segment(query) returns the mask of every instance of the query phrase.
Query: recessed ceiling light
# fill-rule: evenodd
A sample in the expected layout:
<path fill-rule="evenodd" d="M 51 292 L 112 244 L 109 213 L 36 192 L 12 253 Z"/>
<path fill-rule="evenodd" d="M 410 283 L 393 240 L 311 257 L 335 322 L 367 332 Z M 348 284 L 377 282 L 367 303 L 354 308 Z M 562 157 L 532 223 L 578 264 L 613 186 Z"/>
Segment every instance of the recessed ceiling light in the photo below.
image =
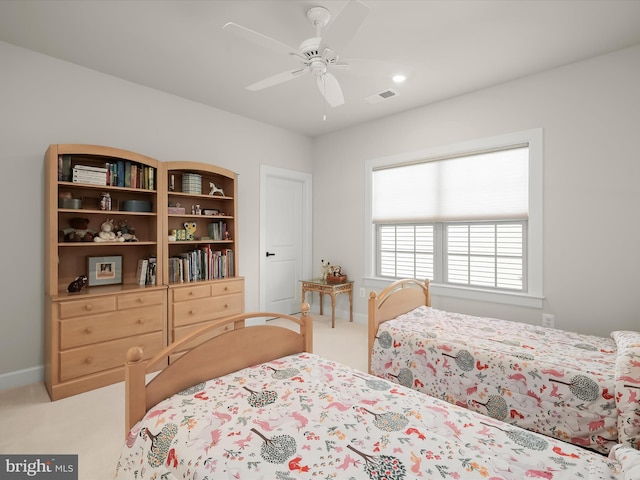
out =
<path fill-rule="evenodd" d="M 397 74 L 392 77 L 393 82 L 397 83 L 401 83 L 405 81 L 406 80 L 406 76 L 401 74 Z"/>

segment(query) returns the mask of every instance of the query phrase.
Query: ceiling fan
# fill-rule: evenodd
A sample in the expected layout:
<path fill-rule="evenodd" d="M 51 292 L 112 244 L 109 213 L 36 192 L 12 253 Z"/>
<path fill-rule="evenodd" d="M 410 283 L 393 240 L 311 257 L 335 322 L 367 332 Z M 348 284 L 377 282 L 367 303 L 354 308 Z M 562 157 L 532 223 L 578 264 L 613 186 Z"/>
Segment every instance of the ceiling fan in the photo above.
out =
<path fill-rule="evenodd" d="M 353 37 L 369 13 L 369 8 L 358 0 L 349 0 L 345 6 L 331 22 L 331 12 L 323 6 L 311 7 L 306 13 L 306 17 L 316 30 L 316 35 L 305 40 L 296 48 L 287 45 L 271 37 L 262 34 L 232 22 L 227 23 L 222 27 L 228 32 L 297 59 L 299 63 L 298 67 L 279 73 L 247 86 L 248 90 L 256 91 L 286 82 L 295 78 L 308 74 L 315 76 L 317 85 L 326 102 L 333 107 L 344 104 L 344 97 L 339 82 L 329 70 L 336 69 L 349 69 L 349 63 L 339 62 L 337 52 L 344 48 Z M 322 30 L 328 25 L 326 32 Z"/>

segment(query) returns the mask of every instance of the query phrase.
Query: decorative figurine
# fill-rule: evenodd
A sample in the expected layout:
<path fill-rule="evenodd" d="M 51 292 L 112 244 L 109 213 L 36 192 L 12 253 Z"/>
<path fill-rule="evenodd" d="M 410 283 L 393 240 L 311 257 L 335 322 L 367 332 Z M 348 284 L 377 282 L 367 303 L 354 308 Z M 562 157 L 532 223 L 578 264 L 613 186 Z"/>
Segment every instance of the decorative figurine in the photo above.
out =
<path fill-rule="evenodd" d="M 218 194 L 222 196 L 225 196 L 224 192 L 222 188 L 218 188 L 213 182 L 210 182 L 210 190 L 209 195 L 212 196 L 216 194 Z"/>
<path fill-rule="evenodd" d="M 330 270 L 330 262 L 326 262 L 323 260 L 321 260 L 322 268 L 322 280 L 325 281 L 326 281 Z"/>
<path fill-rule="evenodd" d="M 195 234 L 197 227 L 197 223 L 195 222 L 185 222 L 184 225 L 186 232 L 186 236 L 185 240 L 195 240 Z"/>
<path fill-rule="evenodd" d="M 75 292 L 79 292 L 87 285 L 88 279 L 86 275 L 81 275 L 75 278 L 75 280 L 69 284 L 67 288 L 67 292 L 73 293 Z"/>
<path fill-rule="evenodd" d="M 88 228 L 89 223 L 89 219 L 77 217 L 70 219 L 71 228 L 66 228 L 62 230 L 65 242 L 89 242 L 93 241 L 94 235 L 94 231 Z"/>
<path fill-rule="evenodd" d="M 101 225 L 101 231 L 95 236 L 93 240 L 97 243 L 106 242 L 115 242 L 120 241 L 117 236 L 115 230 L 114 221 L 110 219 L 106 219 Z M 124 239 L 121 240 L 124 241 Z"/>

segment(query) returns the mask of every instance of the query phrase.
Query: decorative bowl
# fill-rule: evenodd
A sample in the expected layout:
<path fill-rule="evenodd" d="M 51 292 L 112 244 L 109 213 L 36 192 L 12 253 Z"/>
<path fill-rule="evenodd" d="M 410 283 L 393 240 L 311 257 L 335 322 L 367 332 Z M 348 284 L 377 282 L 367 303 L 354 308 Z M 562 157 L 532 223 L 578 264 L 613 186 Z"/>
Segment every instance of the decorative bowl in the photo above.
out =
<path fill-rule="evenodd" d="M 339 284 L 343 283 L 347 280 L 347 276 L 346 275 L 336 276 L 328 275 L 326 278 L 327 283 L 332 284 Z"/>

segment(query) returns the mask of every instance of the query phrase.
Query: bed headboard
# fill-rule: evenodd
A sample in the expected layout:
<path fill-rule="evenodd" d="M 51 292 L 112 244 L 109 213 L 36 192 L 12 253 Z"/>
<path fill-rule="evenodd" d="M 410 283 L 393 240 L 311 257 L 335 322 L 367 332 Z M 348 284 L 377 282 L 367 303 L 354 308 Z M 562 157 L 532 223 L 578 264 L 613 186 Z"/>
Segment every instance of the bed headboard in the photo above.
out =
<path fill-rule="evenodd" d="M 371 291 L 368 308 L 369 372 L 371 372 L 371 354 L 376 335 L 380 324 L 386 321 L 408 312 L 422 305 L 431 306 L 431 299 L 428 278 L 423 282 L 413 279 L 396 280 L 378 294 Z"/>
<path fill-rule="evenodd" d="M 166 398 L 191 386 L 222 375 L 288 355 L 303 352 L 312 352 L 312 319 L 309 315 L 309 305 L 304 303 L 300 318 L 284 314 L 264 312 L 244 313 L 217 320 L 171 344 L 148 361 L 143 361 L 143 351 L 141 347 L 133 347 L 128 351 L 125 369 L 125 434 L 155 405 Z M 232 328 L 219 335 L 204 341 L 168 365 L 168 358 L 173 354 L 182 350 L 188 344 L 210 331 L 231 324 Z M 245 320 L 251 318 L 283 319 L 290 322 L 294 329 L 273 325 L 263 325 L 245 326 Z M 146 384 L 146 375 L 158 370 L 162 370 Z"/>

